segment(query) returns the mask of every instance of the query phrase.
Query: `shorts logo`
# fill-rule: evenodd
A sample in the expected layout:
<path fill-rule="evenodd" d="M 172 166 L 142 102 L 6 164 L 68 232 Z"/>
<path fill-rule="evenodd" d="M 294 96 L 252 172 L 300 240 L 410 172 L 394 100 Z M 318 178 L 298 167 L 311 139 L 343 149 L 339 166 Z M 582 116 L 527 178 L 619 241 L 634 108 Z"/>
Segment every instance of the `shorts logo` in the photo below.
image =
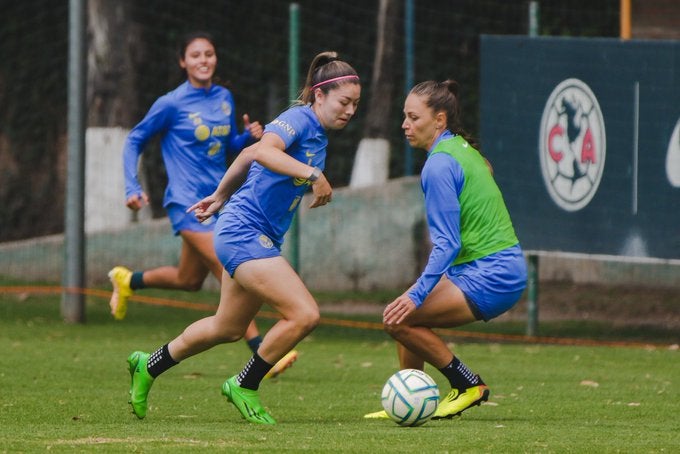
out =
<path fill-rule="evenodd" d="M 539 151 L 542 175 L 551 198 L 558 206 L 566 211 L 577 211 L 587 206 L 597 191 L 603 173 L 606 153 L 606 140 L 604 120 L 597 99 L 589 87 L 579 79 L 572 78 L 563 81 L 553 90 L 545 106 L 541 121 Z"/>
<path fill-rule="evenodd" d="M 273 247 L 273 243 L 271 239 L 265 235 L 261 234 L 258 239 L 261 246 L 267 249 L 269 249 Z"/>

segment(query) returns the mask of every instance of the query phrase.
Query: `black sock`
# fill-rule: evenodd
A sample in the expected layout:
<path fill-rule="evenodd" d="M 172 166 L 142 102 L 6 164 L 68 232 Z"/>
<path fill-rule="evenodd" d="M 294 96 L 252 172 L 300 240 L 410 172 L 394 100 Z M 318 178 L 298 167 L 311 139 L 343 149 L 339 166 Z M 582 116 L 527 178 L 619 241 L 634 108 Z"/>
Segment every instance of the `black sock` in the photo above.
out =
<path fill-rule="evenodd" d="M 257 390 L 261 381 L 273 366 L 265 361 L 255 352 L 244 368 L 238 375 L 236 379 L 240 387 L 253 390 Z"/>
<path fill-rule="evenodd" d="M 147 372 L 154 378 L 164 372 L 178 363 L 170 356 L 167 343 L 150 355 L 147 364 Z"/>
<path fill-rule="evenodd" d="M 483 383 L 480 377 L 469 370 L 466 365 L 459 361 L 457 357 L 454 356 L 451 362 L 443 368 L 439 369 L 446 377 L 449 381 L 452 388 L 455 388 L 461 391 L 466 389 Z"/>
<path fill-rule="evenodd" d="M 259 347 L 262 342 L 262 337 L 258 335 L 246 341 L 248 345 L 253 353 L 256 353 Z"/>
<path fill-rule="evenodd" d="M 146 286 L 143 281 L 143 272 L 133 272 L 132 277 L 131 275 L 130 287 L 132 290 L 136 290 L 146 288 Z"/>

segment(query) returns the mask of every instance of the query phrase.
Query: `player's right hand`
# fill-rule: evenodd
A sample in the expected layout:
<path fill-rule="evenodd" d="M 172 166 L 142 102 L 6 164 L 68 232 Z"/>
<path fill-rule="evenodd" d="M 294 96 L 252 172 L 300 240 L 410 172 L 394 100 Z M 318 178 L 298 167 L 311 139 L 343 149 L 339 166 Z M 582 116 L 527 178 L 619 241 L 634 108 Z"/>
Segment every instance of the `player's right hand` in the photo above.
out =
<path fill-rule="evenodd" d="M 217 198 L 213 195 L 208 196 L 203 199 L 190 207 L 186 210 L 187 214 L 193 211 L 196 217 L 201 223 L 212 216 L 220 210 L 224 204 L 224 201 Z"/>
<path fill-rule="evenodd" d="M 141 193 L 130 196 L 126 201 L 126 206 L 133 211 L 137 211 L 149 204 L 149 198 L 145 192 L 141 192 Z"/>
<path fill-rule="evenodd" d="M 391 303 L 386 306 L 383 313 L 383 323 L 386 325 L 394 325 L 402 323 L 408 315 L 417 309 L 416 305 L 411 299 L 406 292 L 397 298 Z"/>

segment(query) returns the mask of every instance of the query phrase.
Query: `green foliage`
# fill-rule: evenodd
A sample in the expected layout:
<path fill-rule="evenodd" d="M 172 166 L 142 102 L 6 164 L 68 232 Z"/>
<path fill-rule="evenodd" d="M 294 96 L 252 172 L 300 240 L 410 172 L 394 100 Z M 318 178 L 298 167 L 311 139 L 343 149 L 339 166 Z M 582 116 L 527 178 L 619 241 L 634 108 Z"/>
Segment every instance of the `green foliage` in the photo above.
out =
<path fill-rule="evenodd" d="M 245 423 L 220 394 L 219 387 L 225 378 L 241 369 L 250 354 L 243 343 L 221 346 L 189 359 L 167 372 L 156 381 L 150 395 L 150 411 L 145 421 L 136 420 L 126 404 L 129 381 L 124 357 L 134 349 L 152 350 L 171 339 L 200 314 L 192 311 L 134 305 L 129 318 L 117 323 L 108 317 L 106 303 L 100 299 L 88 301 L 88 325 L 63 325 L 58 316 L 58 296 L 0 296 L 0 385 L 2 391 L 0 419 L 0 451 L 5 452 L 152 452 L 224 451 L 245 452 L 289 451 L 294 452 L 503 452 L 670 452 L 675 449 L 679 427 L 675 413 L 679 395 L 672 381 L 680 372 L 677 350 L 462 343 L 453 344 L 454 351 L 475 371 L 481 373 L 493 390 L 488 404 L 467 411 L 461 418 L 449 421 L 432 421 L 419 428 L 401 428 L 388 421 L 364 421 L 361 415 L 380 408 L 379 397 L 383 383 L 398 367 L 393 343 L 380 331 L 321 326 L 299 345 L 300 359 L 283 377 L 262 383 L 261 398 L 280 424 L 266 428 Z M 449 389 L 436 369 L 427 368 L 445 393 Z"/>

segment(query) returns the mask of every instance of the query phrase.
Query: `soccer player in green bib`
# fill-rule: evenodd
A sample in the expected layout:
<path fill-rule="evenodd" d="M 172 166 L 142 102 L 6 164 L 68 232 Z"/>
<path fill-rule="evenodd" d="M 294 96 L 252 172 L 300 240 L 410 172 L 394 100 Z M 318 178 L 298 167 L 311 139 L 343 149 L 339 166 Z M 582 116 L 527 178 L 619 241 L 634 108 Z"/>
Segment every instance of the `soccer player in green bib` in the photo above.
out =
<path fill-rule="evenodd" d="M 439 370 L 450 382 L 451 390 L 440 402 L 433 419 L 451 418 L 488 399 L 489 389 L 479 375 L 471 371 L 432 329 L 456 327 L 480 320 L 488 321 L 504 313 L 516 304 L 525 289 L 527 277 L 526 263 L 501 193 L 493 178 L 491 166 L 473 145 L 461 126 L 457 83 L 451 79 L 443 82 L 427 81 L 416 85 L 406 97 L 402 127 L 411 146 L 429 152 L 421 174 L 421 181 L 432 248 L 426 267 L 414 285 L 384 308 L 383 319 L 385 329 L 397 342 L 401 369 L 411 368 L 423 370 L 425 360 Z M 387 413 L 382 411 L 366 414 L 365 418 L 387 418 Z"/>

